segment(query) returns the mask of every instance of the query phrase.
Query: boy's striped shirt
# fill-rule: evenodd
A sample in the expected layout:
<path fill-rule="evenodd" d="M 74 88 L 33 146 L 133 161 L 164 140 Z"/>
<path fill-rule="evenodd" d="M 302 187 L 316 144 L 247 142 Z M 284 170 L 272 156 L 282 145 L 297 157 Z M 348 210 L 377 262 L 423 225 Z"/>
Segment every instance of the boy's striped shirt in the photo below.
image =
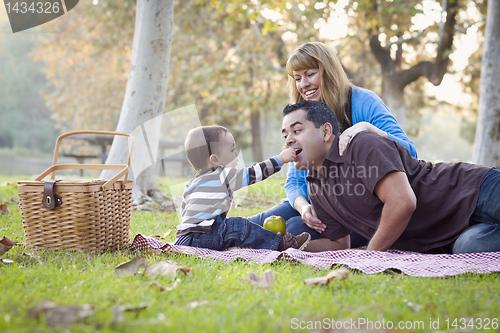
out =
<path fill-rule="evenodd" d="M 221 221 L 225 218 L 230 208 L 233 197 L 233 192 L 243 187 L 259 182 L 281 170 L 281 164 L 277 156 L 270 159 L 248 168 L 239 169 L 221 166 L 204 170 L 197 174 L 195 178 L 188 182 L 185 187 L 181 208 L 182 223 L 177 227 L 176 238 L 193 232 L 198 233 L 210 233 L 212 224 L 218 220 Z"/>

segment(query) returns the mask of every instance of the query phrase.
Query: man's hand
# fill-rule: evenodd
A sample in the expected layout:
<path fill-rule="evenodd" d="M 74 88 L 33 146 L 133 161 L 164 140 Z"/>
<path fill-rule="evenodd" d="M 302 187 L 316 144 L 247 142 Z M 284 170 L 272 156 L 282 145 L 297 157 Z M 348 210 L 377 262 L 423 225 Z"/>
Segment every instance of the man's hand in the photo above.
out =
<path fill-rule="evenodd" d="M 413 191 L 404 172 L 393 171 L 389 173 L 380 180 L 378 182 L 374 190 L 375 193 L 384 204 L 378 229 L 368 244 L 367 250 L 385 251 L 399 238 L 406 228 L 412 215 L 416 208 L 417 200 Z"/>
<path fill-rule="evenodd" d="M 295 199 L 294 204 L 295 209 L 299 212 L 304 223 L 309 227 L 321 233 L 326 229 L 326 225 L 319 220 L 315 211 L 311 204 L 309 203 L 305 197 L 300 196 Z"/>
<path fill-rule="evenodd" d="M 326 225 L 321 222 L 318 218 L 316 213 L 313 207 L 309 203 L 309 205 L 303 208 L 301 214 L 302 219 L 304 223 L 312 229 L 313 229 L 321 233 L 326 229 Z"/>

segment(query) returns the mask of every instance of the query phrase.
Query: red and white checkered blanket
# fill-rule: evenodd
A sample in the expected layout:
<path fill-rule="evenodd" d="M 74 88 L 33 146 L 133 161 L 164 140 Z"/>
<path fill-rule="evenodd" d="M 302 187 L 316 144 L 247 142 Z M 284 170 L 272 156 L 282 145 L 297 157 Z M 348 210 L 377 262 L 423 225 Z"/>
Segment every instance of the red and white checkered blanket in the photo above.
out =
<path fill-rule="evenodd" d="M 259 263 L 271 263 L 281 259 L 295 261 L 323 269 L 328 269 L 335 265 L 342 265 L 370 274 L 379 273 L 389 269 L 396 269 L 407 275 L 423 277 L 438 277 L 451 276 L 466 273 L 478 273 L 482 274 L 500 271 L 500 252 L 457 254 L 452 255 L 442 254 L 435 255 L 395 250 L 390 250 L 385 252 L 348 250 L 313 253 L 291 249 L 281 252 L 269 250 L 243 249 L 237 249 L 226 251 L 219 251 L 201 248 L 168 244 L 155 239 L 139 234 L 134 238 L 131 248 L 136 249 L 160 249 L 165 251 L 196 255 L 203 258 L 209 258 L 226 262 L 242 259 Z"/>

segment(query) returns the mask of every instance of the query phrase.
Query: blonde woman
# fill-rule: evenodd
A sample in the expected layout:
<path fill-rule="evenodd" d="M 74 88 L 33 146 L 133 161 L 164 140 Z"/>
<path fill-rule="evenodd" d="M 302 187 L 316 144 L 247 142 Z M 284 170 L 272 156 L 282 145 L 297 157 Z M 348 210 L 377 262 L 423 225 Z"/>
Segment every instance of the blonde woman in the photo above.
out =
<path fill-rule="evenodd" d="M 339 122 L 339 128 L 342 133 L 339 140 L 339 148 L 341 156 L 352 137 L 361 131 L 368 130 L 397 141 L 409 150 L 412 156 L 417 157 L 416 149 L 387 107 L 376 94 L 368 90 L 353 86 L 349 80 L 339 60 L 331 48 L 320 42 L 310 42 L 301 45 L 291 53 L 286 66 L 288 75 L 290 94 L 290 103 L 294 104 L 304 100 L 322 101 L 326 103 L 335 113 Z M 328 244 L 323 244 L 328 240 L 324 238 L 320 239 L 320 233 L 324 231 L 326 227 L 318 218 L 309 201 L 307 193 L 307 171 L 298 171 L 291 163 L 285 186 L 287 199 L 267 211 L 249 218 L 251 221 L 262 225 L 265 219 L 271 215 L 282 216 L 287 222 L 287 231 L 295 235 L 305 231 L 310 233 L 313 239 L 308 247 L 308 251 L 318 251 L 328 249 Z M 362 246 L 365 240 L 352 235 L 351 242 L 353 247 Z"/>

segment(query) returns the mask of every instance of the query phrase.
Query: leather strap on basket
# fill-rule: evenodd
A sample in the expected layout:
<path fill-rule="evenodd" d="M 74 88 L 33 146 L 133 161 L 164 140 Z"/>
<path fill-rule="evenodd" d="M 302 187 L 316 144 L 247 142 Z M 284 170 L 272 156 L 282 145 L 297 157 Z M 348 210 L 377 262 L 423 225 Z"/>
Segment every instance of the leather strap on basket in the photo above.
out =
<path fill-rule="evenodd" d="M 43 206 L 47 209 L 50 210 L 62 204 L 62 200 L 60 196 L 54 194 L 54 187 L 55 183 L 59 180 L 51 180 L 44 182 L 44 190 L 42 202 Z"/>

